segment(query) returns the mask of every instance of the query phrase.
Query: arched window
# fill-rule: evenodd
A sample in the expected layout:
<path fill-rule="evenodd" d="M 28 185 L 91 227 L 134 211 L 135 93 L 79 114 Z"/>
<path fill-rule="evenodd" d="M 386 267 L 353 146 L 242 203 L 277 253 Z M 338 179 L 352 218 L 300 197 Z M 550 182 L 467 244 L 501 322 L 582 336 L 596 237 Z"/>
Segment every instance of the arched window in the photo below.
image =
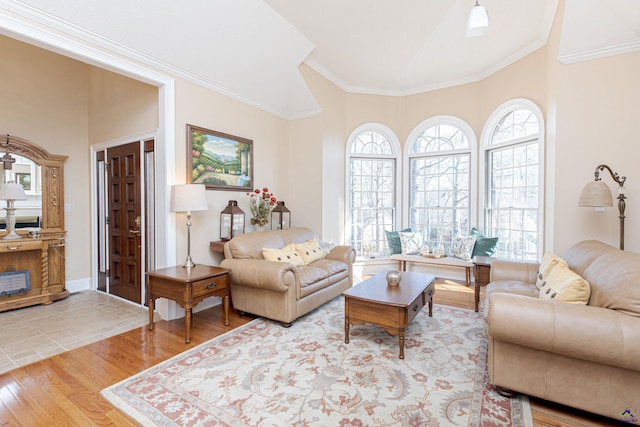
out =
<path fill-rule="evenodd" d="M 483 136 L 486 166 L 484 192 L 486 234 L 498 237 L 497 257 L 524 260 L 535 260 L 540 258 L 542 248 L 543 224 L 542 212 L 543 200 L 543 125 L 542 114 L 536 105 L 529 100 L 517 99 L 504 104 L 496 110 L 487 123 Z"/>
<path fill-rule="evenodd" d="M 408 199 L 409 225 L 413 231 L 422 232 L 424 243 L 430 247 L 443 246 L 449 250 L 454 237 L 468 234 L 471 220 L 471 208 L 474 202 L 470 191 L 472 173 L 474 169 L 474 152 L 475 140 L 471 128 L 461 120 L 447 116 L 440 116 L 428 120 L 419 125 L 410 136 L 407 145 L 408 171 Z"/>
<path fill-rule="evenodd" d="M 396 230 L 397 192 L 397 167 L 399 148 L 399 142 L 391 130 L 379 124 L 368 124 L 360 127 L 353 132 L 347 145 L 348 209 L 347 215 L 349 223 L 349 240 L 359 257 L 372 257 L 388 255 L 389 251 L 385 230 Z"/>

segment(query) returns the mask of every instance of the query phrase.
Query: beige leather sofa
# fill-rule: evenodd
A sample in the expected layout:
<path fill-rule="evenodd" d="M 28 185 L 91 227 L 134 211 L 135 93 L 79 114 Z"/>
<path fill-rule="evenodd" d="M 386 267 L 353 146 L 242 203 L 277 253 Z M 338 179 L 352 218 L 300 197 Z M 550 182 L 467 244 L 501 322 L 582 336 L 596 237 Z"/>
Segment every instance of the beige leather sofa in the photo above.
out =
<path fill-rule="evenodd" d="M 279 321 L 285 326 L 290 326 L 293 321 L 339 295 L 353 285 L 353 264 L 355 260 L 355 250 L 349 246 L 336 246 L 322 258 L 314 261 L 307 265 L 296 266 L 290 262 L 268 261 L 263 258 L 262 248 L 280 249 L 290 244 L 302 244 L 314 238 L 314 233 L 310 229 L 298 227 L 284 230 L 249 233 L 237 236 L 224 244 L 224 259 L 220 266 L 232 269 L 230 276 L 231 299 L 234 309 Z"/>
<path fill-rule="evenodd" d="M 491 282 L 487 285 L 485 309 L 486 332 L 489 340 L 488 369 L 491 382 L 497 387 L 523 393 L 634 424 L 640 420 L 640 254 L 623 251 L 598 241 L 591 240 L 577 243 L 563 256 L 570 269 L 589 282 L 590 296 L 587 305 L 538 298 L 539 292 L 535 284 L 538 271 L 538 263 L 493 260 L 491 271 Z"/>

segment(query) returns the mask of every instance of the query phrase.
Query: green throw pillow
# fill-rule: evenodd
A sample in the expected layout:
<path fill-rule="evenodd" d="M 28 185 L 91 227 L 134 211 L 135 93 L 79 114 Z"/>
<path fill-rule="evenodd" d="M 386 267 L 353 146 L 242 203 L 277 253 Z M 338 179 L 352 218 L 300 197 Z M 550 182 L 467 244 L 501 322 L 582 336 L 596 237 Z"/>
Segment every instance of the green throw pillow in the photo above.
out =
<path fill-rule="evenodd" d="M 473 249 L 472 257 L 479 256 L 493 256 L 496 252 L 498 237 L 488 237 L 486 236 L 474 227 L 473 227 L 471 231 L 471 235 L 476 237 L 476 241 L 475 245 Z"/>
<path fill-rule="evenodd" d="M 398 254 L 402 253 L 401 241 L 399 236 L 398 231 L 385 231 L 386 235 L 390 252 L 390 254 Z M 401 232 L 411 232 L 411 228 L 406 228 Z"/>

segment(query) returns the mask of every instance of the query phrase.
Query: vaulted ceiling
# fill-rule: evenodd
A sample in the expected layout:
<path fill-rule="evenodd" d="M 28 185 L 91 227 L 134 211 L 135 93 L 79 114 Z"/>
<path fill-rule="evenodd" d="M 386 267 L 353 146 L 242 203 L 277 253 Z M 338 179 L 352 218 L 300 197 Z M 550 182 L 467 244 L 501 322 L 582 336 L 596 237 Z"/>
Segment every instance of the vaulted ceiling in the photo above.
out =
<path fill-rule="evenodd" d="M 182 78 L 188 79 L 285 118 L 305 117 L 320 110 L 297 67 L 305 63 L 346 91 L 401 96 L 480 80 L 545 45 L 559 4 L 565 4 L 559 58 L 565 63 L 640 49 L 640 0 L 481 0 L 489 12 L 490 28 L 483 37 L 465 38 L 465 25 L 473 0 L 192 0 L 180 2 L 173 0 L 70 0 L 53 2 L 49 0 L 0 0 L 0 33 L 14 37 L 11 21 L 21 21 L 57 37 L 74 39 Z"/>

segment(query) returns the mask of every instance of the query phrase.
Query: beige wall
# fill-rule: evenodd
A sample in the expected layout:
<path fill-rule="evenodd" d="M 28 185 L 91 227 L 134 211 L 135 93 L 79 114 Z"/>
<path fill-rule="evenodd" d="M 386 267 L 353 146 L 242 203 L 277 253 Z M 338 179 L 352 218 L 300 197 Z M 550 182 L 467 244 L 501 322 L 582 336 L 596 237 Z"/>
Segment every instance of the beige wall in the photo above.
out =
<path fill-rule="evenodd" d="M 640 226 L 638 222 L 640 207 L 640 177 L 637 160 L 640 156 L 638 106 L 640 95 L 640 81 L 637 76 L 640 69 L 640 52 L 559 67 L 557 79 L 557 143 L 555 192 L 556 196 L 554 248 L 561 253 L 575 240 L 591 238 L 600 240 L 615 246 L 619 243 L 619 228 L 618 211 L 615 198 L 613 208 L 609 208 L 603 213 L 596 213 L 593 209 L 577 207 L 577 200 L 581 190 L 588 181 L 593 179 L 593 173 L 598 164 L 606 164 L 621 175 L 627 177 L 626 190 L 627 199 L 625 249 L 640 253 Z M 602 177 L 617 197 L 616 184 L 605 170 Z"/>
<path fill-rule="evenodd" d="M 254 172 L 254 188 L 267 187 L 278 198 L 285 201 L 288 205 L 293 205 L 290 190 L 289 174 L 288 131 L 287 121 L 278 118 L 270 114 L 183 80 L 176 80 L 176 122 L 175 183 L 187 183 L 187 156 L 186 125 L 189 124 L 253 140 Z M 207 191 L 209 211 L 192 212 L 191 254 L 195 263 L 208 263 L 216 265 L 222 260 L 221 255 L 209 251 L 209 242 L 219 240 L 219 215 L 230 200 L 237 200 L 240 208 L 246 213 L 247 223 L 249 218 L 246 192 L 217 190 Z M 176 214 L 177 237 L 176 262 L 183 263 L 186 255 L 186 230 L 184 214 Z M 305 220 L 299 216 L 293 216 L 294 222 L 299 225 Z M 290 209 L 295 212 L 295 206 Z"/>
<path fill-rule="evenodd" d="M 114 73 L 97 67 L 88 66 L 89 80 L 89 101 L 88 105 L 89 113 L 89 139 L 92 144 L 118 139 L 126 136 L 148 131 L 155 131 L 159 125 L 158 88 Z"/>
<path fill-rule="evenodd" d="M 87 236 L 89 229 L 89 170 L 87 159 L 88 113 L 87 107 L 88 93 L 88 74 L 86 65 L 59 55 L 4 37 L 0 36 L 0 49 L 3 59 L 0 69 L 0 134 L 9 134 L 26 139 L 42 147 L 51 153 L 69 156 L 65 166 L 65 203 L 71 211 L 65 213 L 65 221 L 68 230 L 66 242 L 66 279 L 71 280 L 88 277 L 90 272 L 89 243 Z"/>

